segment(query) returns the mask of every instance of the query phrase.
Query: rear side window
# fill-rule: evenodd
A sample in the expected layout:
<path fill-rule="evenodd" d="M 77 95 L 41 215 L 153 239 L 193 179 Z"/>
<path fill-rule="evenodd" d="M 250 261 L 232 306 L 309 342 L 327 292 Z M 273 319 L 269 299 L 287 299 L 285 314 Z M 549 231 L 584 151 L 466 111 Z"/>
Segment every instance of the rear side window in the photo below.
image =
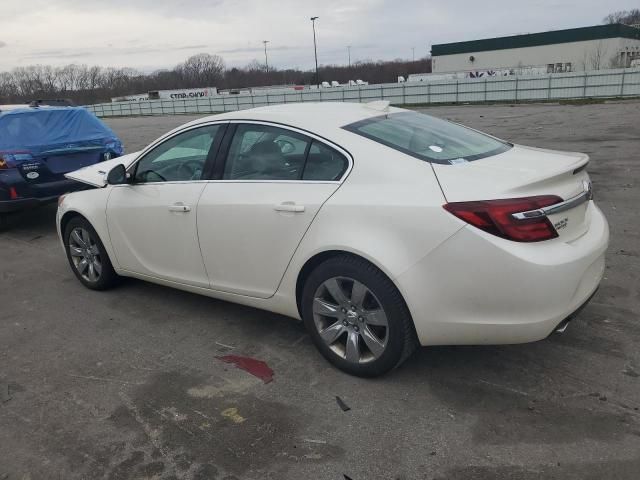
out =
<path fill-rule="evenodd" d="M 319 142 L 315 141 L 311 145 L 303 174 L 303 180 L 328 181 L 334 181 L 339 180 L 347 168 L 348 162 L 344 156 L 335 150 Z"/>
<path fill-rule="evenodd" d="M 348 167 L 348 160 L 337 151 L 307 136 L 286 129 L 260 124 L 239 124 L 235 132 L 227 156 L 223 176 L 223 180 L 268 180 L 272 181 L 293 180 L 324 181 L 335 181 L 340 179 Z"/>
<path fill-rule="evenodd" d="M 305 136 L 280 128 L 256 124 L 241 124 L 237 128 L 229 149 L 224 170 L 223 179 L 234 180 L 296 180 L 300 178 L 304 164 L 305 157 L 311 140 Z"/>
<path fill-rule="evenodd" d="M 509 150 L 512 145 L 476 131 L 453 123 L 415 112 L 403 112 L 380 116 L 360 121 L 343 127 L 345 129 L 397 150 L 425 161 L 443 164 L 457 164 L 476 160 L 498 154 Z"/>

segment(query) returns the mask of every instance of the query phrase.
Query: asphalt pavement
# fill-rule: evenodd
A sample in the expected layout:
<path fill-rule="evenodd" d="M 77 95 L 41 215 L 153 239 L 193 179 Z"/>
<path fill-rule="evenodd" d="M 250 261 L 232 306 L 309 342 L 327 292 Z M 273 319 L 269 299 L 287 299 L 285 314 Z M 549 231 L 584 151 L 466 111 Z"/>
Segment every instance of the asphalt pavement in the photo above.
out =
<path fill-rule="evenodd" d="M 55 233 L 55 205 L 28 213 L 15 221 L 12 230 L 0 234 L 0 480 L 75 479 L 466 479 L 638 479 L 640 459 L 640 101 L 584 105 L 521 105 L 432 107 L 424 110 L 436 116 L 452 119 L 520 144 L 588 153 L 596 200 L 610 222 L 611 240 L 602 288 L 564 333 L 536 343 L 515 346 L 422 348 L 391 375 L 372 380 L 353 378 L 333 368 L 316 351 L 300 322 L 277 315 L 134 280 L 110 292 L 87 291 L 71 273 Z M 195 116 L 114 118 L 106 121 L 121 136 L 128 152 L 137 150 L 165 132 Z M 263 361 L 274 373 L 268 383 L 218 358 L 227 355 L 247 356 Z"/>

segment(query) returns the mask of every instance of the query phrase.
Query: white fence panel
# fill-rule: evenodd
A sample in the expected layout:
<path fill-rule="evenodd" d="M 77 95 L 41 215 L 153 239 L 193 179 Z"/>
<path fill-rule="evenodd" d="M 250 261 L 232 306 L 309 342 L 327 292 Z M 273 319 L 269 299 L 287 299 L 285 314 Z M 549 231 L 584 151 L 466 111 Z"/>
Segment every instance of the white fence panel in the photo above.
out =
<path fill-rule="evenodd" d="M 631 68 L 530 76 L 489 77 L 443 81 L 435 83 L 419 82 L 337 87 L 315 90 L 294 91 L 268 94 L 215 96 L 206 98 L 107 103 L 91 105 L 85 107 L 100 117 L 150 115 L 162 115 L 225 112 L 275 104 L 305 102 L 366 102 L 383 99 L 395 105 L 414 105 L 421 104 L 528 101 L 640 96 L 640 68 Z"/>
<path fill-rule="evenodd" d="M 286 93 L 285 96 L 285 103 L 298 103 L 302 101 L 302 93 L 300 92 L 295 92 L 291 93 Z"/>
<path fill-rule="evenodd" d="M 486 79 L 481 79 L 479 80 L 462 80 L 458 82 L 458 88 L 457 92 L 458 96 L 458 101 L 467 103 L 470 102 L 481 102 L 485 101 Z"/>
<path fill-rule="evenodd" d="M 409 84 L 405 84 L 405 102 L 407 105 L 426 104 L 430 102 L 429 96 L 430 92 L 429 91 L 430 89 L 429 84 L 423 85 Z"/>
<path fill-rule="evenodd" d="M 342 101 L 342 92 L 337 90 L 336 91 L 330 90 L 322 91 L 321 89 L 320 94 L 321 101 Z"/>
<path fill-rule="evenodd" d="M 640 70 L 631 72 L 627 71 L 623 72 L 620 91 L 621 91 L 621 96 L 636 96 L 640 95 Z"/>
<path fill-rule="evenodd" d="M 356 102 L 356 103 L 360 101 L 360 89 L 358 88 L 345 88 L 343 91 L 344 100 L 350 102 Z"/>
<path fill-rule="evenodd" d="M 450 82 L 446 83 L 436 83 L 430 84 L 430 103 L 454 103 L 457 99 L 458 83 L 456 80 L 455 83 Z"/>

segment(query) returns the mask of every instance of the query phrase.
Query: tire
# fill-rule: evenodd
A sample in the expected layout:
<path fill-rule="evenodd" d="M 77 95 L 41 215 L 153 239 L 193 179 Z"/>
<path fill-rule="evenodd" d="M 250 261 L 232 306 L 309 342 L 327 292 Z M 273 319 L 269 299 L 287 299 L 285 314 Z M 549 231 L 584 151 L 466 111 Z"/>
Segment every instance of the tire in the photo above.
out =
<path fill-rule="evenodd" d="M 81 217 L 74 217 L 66 225 L 63 238 L 68 261 L 72 270 L 80 282 L 86 287 L 93 290 L 105 290 L 111 288 L 117 284 L 120 278 L 114 270 L 105 248 L 95 230 L 87 220 Z"/>
<path fill-rule="evenodd" d="M 0 213 L 0 232 L 7 230 L 9 225 L 9 218 L 8 214 L 2 213 Z"/>
<path fill-rule="evenodd" d="M 412 354 L 418 344 L 417 337 L 409 311 L 400 293 L 388 277 L 372 264 L 361 258 L 345 254 L 328 259 L 314 269 L 305 282 L 301 302 L 303 320 L 316 346 L 325 358 L 336 367 L 350 374 L 363 377 L 373 377 L 382 375 L 397 367 Z"/>

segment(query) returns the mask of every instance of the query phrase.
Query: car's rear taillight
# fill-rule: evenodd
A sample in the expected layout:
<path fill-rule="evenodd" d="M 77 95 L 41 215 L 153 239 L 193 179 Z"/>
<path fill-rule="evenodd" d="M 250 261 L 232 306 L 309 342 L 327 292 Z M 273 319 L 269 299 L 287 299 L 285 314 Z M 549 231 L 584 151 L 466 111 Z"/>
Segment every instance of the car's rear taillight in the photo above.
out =
<path fill-rule="evenodd" d="M 458 218 L 488 233 L 507 239 L 520 242 L 537 242 L 558 237 L 558 233 L 546 216 L 522 219 L 515 219 L 512 214 L 543 208 L 563 201 L 560 197 L 552 195 L 519 198 L 447 203 L 443 207 Z"/>
<path fill-rule="evenodd" d="M 22 150 L 0 151 L 0 169 L 6 169 L 14 167 L 18 164 L 27 161 L 31 161 L 35 159 L 30 151 Z"/>

